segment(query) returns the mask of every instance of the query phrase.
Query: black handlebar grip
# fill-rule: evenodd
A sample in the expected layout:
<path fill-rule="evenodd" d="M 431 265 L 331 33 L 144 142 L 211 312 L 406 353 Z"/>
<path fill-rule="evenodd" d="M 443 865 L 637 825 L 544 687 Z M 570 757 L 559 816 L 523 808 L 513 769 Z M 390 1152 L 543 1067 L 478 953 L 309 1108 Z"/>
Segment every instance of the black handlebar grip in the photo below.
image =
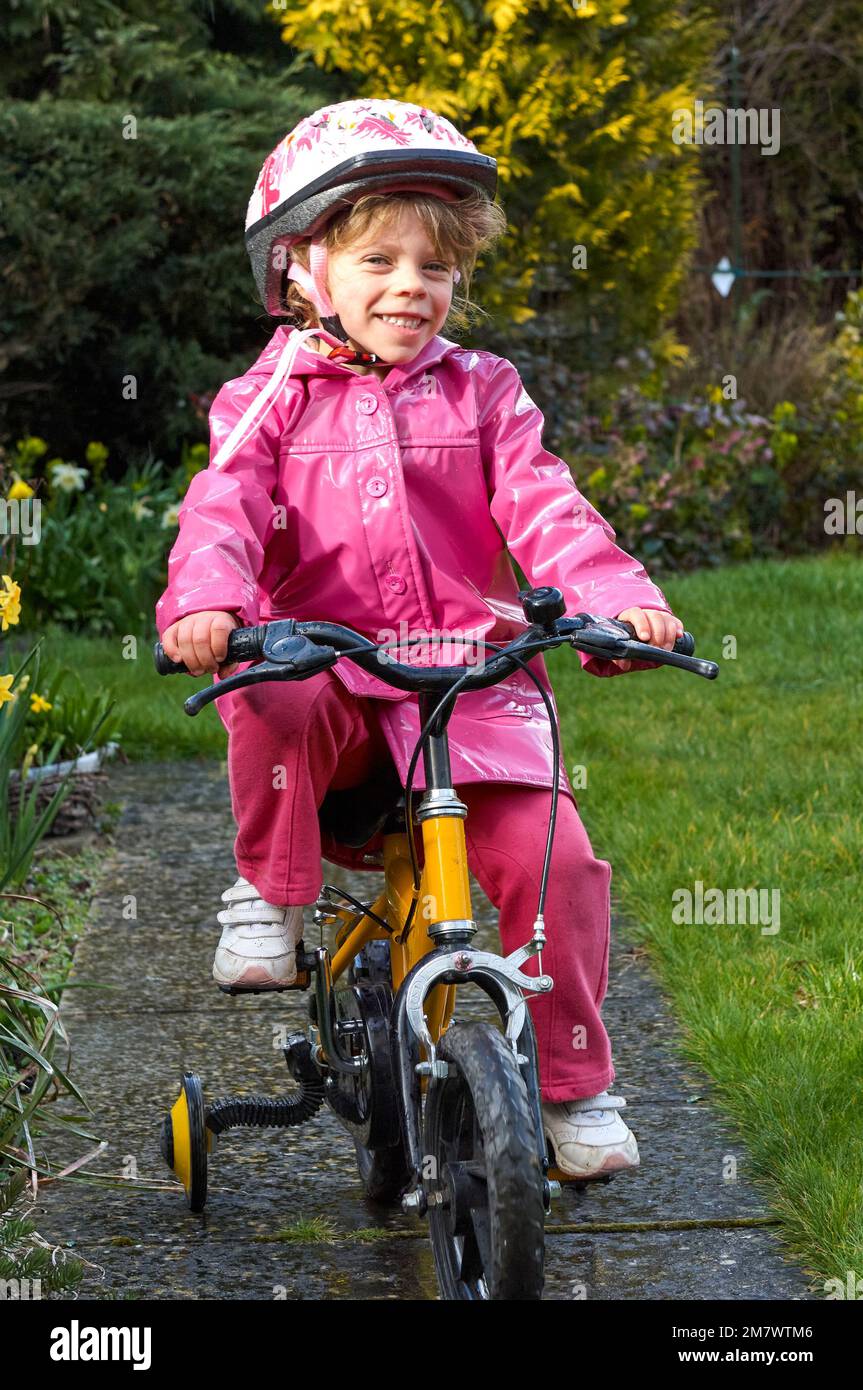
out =
<path fill-rule="evenodd" d="M 257 661 L 262 659 L 264 654 L 264 640 L 266 633 L 266 624 L 247 628 L 238 628 L 229 634 L 227 661 L 232 662 Z"/>
<path fill-rule="evenodd" d="M 265 625 L 234 629 L 228 636 L 226 664 L 260 660 L 263 656 L 263 645 L 265 633 Z M 160 675 L 188 674 L 188 667 L 183 662 L 175 662 L 165 654 L 161 641 L 156 641 L 154 648 L 154 662 L 156 671 Z"/>
<path fill-rule="evenodd" d="M 187 671 L 187 667 L 181 662 L 174 662 L 165 652 L 161 641 L 157 641 L 153 648 L 154 663 L 157 674 L 164 676 L 183 673 Z"/>

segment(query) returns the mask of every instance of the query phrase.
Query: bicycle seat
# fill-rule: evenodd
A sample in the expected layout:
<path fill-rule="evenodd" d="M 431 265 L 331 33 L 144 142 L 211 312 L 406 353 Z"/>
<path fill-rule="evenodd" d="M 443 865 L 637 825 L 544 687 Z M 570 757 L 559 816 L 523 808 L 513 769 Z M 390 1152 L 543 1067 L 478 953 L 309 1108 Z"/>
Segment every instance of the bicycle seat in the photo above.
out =
<path fill-rule="evenodd" d="M 373 778 L 355 787 L 328 792 L 318 810 L 318 816 L 321 829 L 329 833 L 340 843 L 350 848 L 360 848 L 367 844 L 385 825 L 391 815 L 398 817 L 399 828 L 403 828 L 404 790 L 394 764 L 390 761 L 377 770 Z"/>

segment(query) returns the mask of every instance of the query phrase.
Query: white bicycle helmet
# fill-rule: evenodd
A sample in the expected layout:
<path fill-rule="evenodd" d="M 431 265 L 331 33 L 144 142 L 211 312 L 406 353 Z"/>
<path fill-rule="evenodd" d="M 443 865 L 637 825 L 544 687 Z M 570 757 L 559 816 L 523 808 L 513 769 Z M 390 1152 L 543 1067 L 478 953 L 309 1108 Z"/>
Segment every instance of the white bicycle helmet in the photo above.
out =
<path fill-rule="evenodd" d="M 497 187 L 497 162 L 482 153 L 447 120 L 420 106 L 393 100 L 365 98 L 324 107 L 304 118 L 265 160 L 248 205 L 245 240 L 264 309 L 273 316 L 285 314 L 288 278 L 300 283 L 328 329 L 344 343 L 347 337 L 327 295 L 325 229 L 329 220 L 367 191 L 424 190 L 451 202 L 477 191 L 492 202 Z M 290 246 L 310 238 L 310 272 L 290 259 Z"/>

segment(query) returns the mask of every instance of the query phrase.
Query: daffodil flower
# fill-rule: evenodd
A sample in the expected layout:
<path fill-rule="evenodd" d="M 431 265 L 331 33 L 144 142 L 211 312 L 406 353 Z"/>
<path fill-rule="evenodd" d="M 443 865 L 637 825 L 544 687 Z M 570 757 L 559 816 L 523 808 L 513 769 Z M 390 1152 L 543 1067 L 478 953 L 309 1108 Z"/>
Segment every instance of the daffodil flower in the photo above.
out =
<path fill-rule="evenodd" d="M 35 495 L 33 490 L 18 474 L 13 472 L 13 482 L 7 495 L 8 500 L 23 500 L 31 498 Z"/>
<path fill-rule="evenodd" d="M 0 590 L 0 630 L 5 632 L 10 626 L 18 623 L 20 619 L 20 587 L 7 575 L 2 575 L 2 582 L 5 587 Z"/>
<path fill-rule="evenodd" d="M 17 442 L 18 461 L 23 465 L 34 462 L 47 452 L 48 446 L 45 440 L 35 436 L 30 436 Z"/>
<path fill-rule="evenodd" d="M 38 694 L 34 692 L 31 698 L 30 710 L 34 713 L 40 713 L 52 709 L 53 705 Z"/>
<path fill-rule="evenodd" d="M 51 481 L 53 486 L 64 492 L 72 492 L 77 490 L 84 491 L 85 484 L 84 480 L 87 476 L 88 470 L 73 464 L 57 462 L 52 465 L 51 474 Z"/>

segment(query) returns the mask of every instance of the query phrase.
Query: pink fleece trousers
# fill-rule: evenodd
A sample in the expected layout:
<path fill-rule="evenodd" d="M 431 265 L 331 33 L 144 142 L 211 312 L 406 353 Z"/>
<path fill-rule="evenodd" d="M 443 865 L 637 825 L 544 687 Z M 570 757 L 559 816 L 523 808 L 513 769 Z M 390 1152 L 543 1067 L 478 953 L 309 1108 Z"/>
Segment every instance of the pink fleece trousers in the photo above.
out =
<path fill-rule="evenodd" d="M 277 905 L 312 904 L 322 888 L 321 842 L 317 811 L 327 792 L 361 784 L 391 755 L 375 712 L 378 702 L 353 696 L 329 670 L 301 682 L 263 683 L 220 698 L 216 704 L 229 735 L 228 767 L 233 811 L 238 830 L 234 848 L 239 873 L 255 886 L 264 900 Z M 598 1094 L 614 1081 L 610 1042 L 599 1013 L 607 985 L 610 926 L 610 864 L 596 858 L 572 798 L 560 792 L 544 917 L 547 942 L 543 952 L 543 972 L 552 976 L 555 985 L 549 995 L 529 997 L 537 1038 L 542 1099 L 553 1103 Z M 456 790 L 469 809 L 465 823 L 469 868 L 498 912 L 503 953 L 509 954 L 530 940 L 537 907 L 551 798 L 550 790 L 503 783 L 461 783 Z M 538 973 L 536 956 L 523 967 L 530 976 Z"/>

